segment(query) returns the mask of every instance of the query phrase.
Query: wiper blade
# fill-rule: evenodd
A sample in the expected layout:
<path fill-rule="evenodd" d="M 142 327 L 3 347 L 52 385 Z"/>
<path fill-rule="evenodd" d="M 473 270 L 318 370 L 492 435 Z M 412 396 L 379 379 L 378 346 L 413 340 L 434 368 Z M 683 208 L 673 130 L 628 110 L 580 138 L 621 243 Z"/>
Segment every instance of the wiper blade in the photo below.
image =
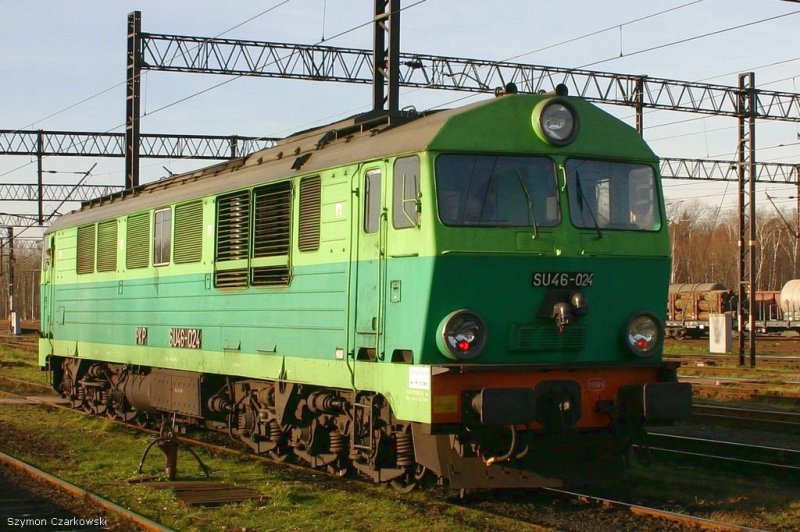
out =
<path fill-rule="evenodd" d="M 529 221 L 532 225 L 533 232 L 532 237 L 533 239 L 537 238 L 538 234 L 538 230 L 536 218 L 532 201 L 531 196 L 522 176 L 519 170 L 520 169 L 516 169 L 516 173 L 520 184 L 522 188 L 526 198 L 528 211 Z"/>
<path fill-rule="evenodd" d="M 602 234 L 600 230 L 599 225 L 595 216 L 588 201 L 587 202 L 583 190 L 582 185 L 579 173 L 576 170 L 576 186 L 579 203 L 580 208 L 582 213 L 584 210 L 584 205 L 588 211 L 592 220 L 594 224 L 594 227 L 597 233 L 597 238 L 602 239 Z"/>

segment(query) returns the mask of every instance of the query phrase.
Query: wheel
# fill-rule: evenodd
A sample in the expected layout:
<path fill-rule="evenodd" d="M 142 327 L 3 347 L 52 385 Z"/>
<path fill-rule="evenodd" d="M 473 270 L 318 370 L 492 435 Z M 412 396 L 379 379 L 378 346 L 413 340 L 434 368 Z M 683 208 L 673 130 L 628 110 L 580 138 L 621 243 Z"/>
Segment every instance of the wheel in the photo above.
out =
<path fill-rule="evenodd" d="M 268 451 L 268 455 L 273 461 L 281 463 L 286 461 L 288 457 L 288 453 L 283 453 L 279 451 Z"/>
<path fill-rule="evenodd" d="M 392 488 L 397 492 L 403 494 L 407 494 L 411 492 L 417 488 L 417 482 L 414 478 L 413 474 L 407 472 L 406 475 L 390 481 Z"/>

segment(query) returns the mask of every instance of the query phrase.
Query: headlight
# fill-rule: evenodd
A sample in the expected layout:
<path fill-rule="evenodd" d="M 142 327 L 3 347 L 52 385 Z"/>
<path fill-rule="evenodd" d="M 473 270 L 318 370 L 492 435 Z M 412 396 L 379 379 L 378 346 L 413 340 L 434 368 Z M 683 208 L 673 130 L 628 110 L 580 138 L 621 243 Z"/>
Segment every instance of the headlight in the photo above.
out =
<path fill-rule="evenodd" d="M 624 341 L 632 353 L 640 357 L 648 357 L 655 354 L 663 338 L 663 326 L 660 321 L 655 315 L 648 313 L 642 313 L 633 316 L 628 322 L 624 331 Z"/>
<path fill-rule="evenodd" d="M 437 331 L 437 345 L 444 356 L 456 360 L 470 360 L 478 356 L 483 350 L 487 341 L 488 329 L 484 320 L 476 313 L 466 309 L 461 309 L 451 313 L 442 320 Z"/>
<path fill-rule="evenodd" d="M 571 143 L 577 135 L 579 126 L 578 116 L 573 107 L 565 100 L 557 98 L 545 101 L 537 106 L 534 111 L 534 127 L 538 135 L 551 145 L 562 146 Z"/>

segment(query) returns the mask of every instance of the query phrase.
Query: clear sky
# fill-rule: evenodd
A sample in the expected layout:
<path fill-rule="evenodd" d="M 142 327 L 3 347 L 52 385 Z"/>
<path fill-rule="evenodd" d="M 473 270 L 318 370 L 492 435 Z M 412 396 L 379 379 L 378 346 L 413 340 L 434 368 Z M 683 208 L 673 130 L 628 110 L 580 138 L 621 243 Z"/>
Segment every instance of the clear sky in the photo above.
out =
<path fill-rule="evenodd" d="M 469 0 L 402 0 L 401 51 L 482 59 L 507 60 L 562 67 L 571 67 L 736 86 L 739 72 L 754 71 L 758 88 L 800 93 L 800 3 L 778 0 L 506 0 L 490 2 Z M 31 129 L 124 132 L 127 14 L 135 9 L 141 11 L 144 32 L 258 40 L 371 49 L 373 0 L 196 0 L 36 1 L 0 0 L 0 129 Z M 220 76 L 146 71 L 143 78 L 142 133 L 157 133 L 280 136 L 367 110 L 371 105 L 370 86 L 261 78 L 241 78 L 161 111 L 156 110 L 228 79 Z M 737 137 L 737 119 L 651 110 L 645 114 L 645 137 L 662 157 L 735 159 Z M 759 120 L 757 127 L 757 161 L 800 163 L 800 124 Z M 735 208 L 736 184 L 667 180 L 664 188 L 670 205 L 701 197 L 713 207 Z M 96 162 L 89 184 L 124 184 L 124 160 L 49 157 L 44 161 L 45 170 L 64 172 L 86 171 Z M 401 107 L 412 105 L 419 109 L 450 107 L 489 96 L 443 91 L 401 89 Z M 0 183 L 35 183 L 36 163 L 29 157 L 0 156 Z M 142 183 L 176 172 L 204 165 L 202 161 L 142 160 Z M 759 193 L 769 192 L 782 207 L 793 208 L 794 186 L 759 185 Z M 0 202 L 0 212 L 32 214 L 36 205 Z M 45 183 L 75 183 L 75 174 L 46 174 Z M 605 109 L 633 124 L 633 110 L 622 106 Z"/>

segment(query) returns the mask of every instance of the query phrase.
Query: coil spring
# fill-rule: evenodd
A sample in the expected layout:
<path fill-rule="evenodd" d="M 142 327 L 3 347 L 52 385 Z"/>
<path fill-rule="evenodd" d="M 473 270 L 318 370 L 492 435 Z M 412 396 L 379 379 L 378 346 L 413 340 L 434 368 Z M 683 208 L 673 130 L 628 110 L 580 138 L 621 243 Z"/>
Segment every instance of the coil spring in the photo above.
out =
<path fill-rule="evenodd" d="M 77 396 L 78 400 L 82 401 L 86 399 L 86 388 L 82 386 L 79 386 L 77 392 Z"/>
<path fill-rule="evenodd" d="M 100 391 L 99 404 L 104 405 L 110 404 L 109 398 L 110 396 L 108 390 L 104 390 Z"/>
<path fill-rule="evenodd" d="M 396 442 L 397 464 L 400 467 L 407 467 L 413 465 L 414 461 L 412 436 L 407 433 L 396 433 Z"/>
<path fill-rule="evenodd" d="M 270 441 L 276 443 L 281 441 L 283 435 L 283 431 L 282 431 L 278 422 L 274 419 L 269 421 L 269 437 Z"/>
<path fill-rule="evenodd" d="M 344 436 L 340 432 L 336 431 L 329 434 L 330 446 L 330 452 L 336 454 L 341 454 L 344 450 Z"/>

